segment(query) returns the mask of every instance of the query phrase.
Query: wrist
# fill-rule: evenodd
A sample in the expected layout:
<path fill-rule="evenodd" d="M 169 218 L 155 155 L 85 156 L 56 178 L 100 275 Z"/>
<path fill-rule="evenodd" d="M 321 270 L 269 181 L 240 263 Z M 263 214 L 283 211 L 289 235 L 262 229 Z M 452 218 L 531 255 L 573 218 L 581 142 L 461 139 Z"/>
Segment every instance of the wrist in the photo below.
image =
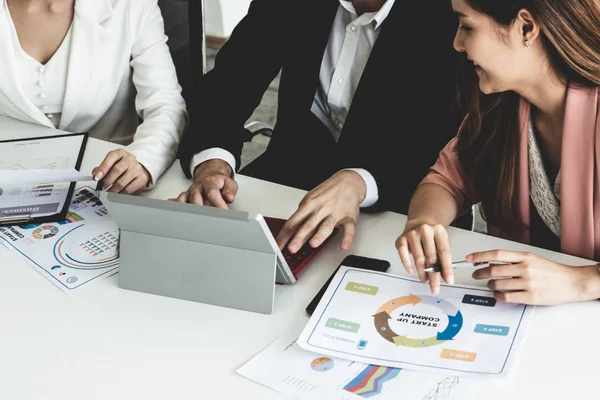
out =
<path fill-rule="evenodd" d="M 197 179 L 208 171 L 211 171 L 221 173 L 230 177 L 232 177 L 233 173 L 231 166 L 225 161 L 220 159 L 212 159 L 204 162 L 197 166 L 194 172 L 194 180 Z"/>
<path fill-rule="evenodd" d="M 404 232 L 411 230 L 419 226 L 424 225 L 431 225 L 431 226 L 439 224 L 439 223 L 434 217 L 428 216 L 418 216 L 420 217 L 409 218 L 405 226 Z"/>
<path fill-rule="evenodd" d="M 367 194 L 367 185 L 365 181 L 360 174 L 355 171 L 349 170 L 343 170 L 338 173 L 344 175 L 349 179 L 350 179 L 351 185 L 353 189 L 353 193 L 356 194 L 359 206 L 365 199 Z"/>
<path fill-rule="evenodd" d="M 569 267 L 573 268 L 576 275 L 577 287 L 579 294 L 578 300 L 581 301 L 595 300 L 600 299 L 600 265 L 591 265 L 593 266 L 579 267 Z"/>

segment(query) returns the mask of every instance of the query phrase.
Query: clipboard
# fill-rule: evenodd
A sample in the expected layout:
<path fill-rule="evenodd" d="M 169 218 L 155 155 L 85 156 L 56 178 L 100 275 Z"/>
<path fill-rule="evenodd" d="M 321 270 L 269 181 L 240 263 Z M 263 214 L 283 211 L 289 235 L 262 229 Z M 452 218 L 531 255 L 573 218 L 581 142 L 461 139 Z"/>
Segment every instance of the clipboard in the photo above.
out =
<path fill-rule="evenodd" d="M 64 187 L 67 183 L 59 185 L 46 185 L 35 187 L 35 185 L 24 185 L 20 187 L 9 187 L 10 190 L 3 189 L 0 181 L 0 227 L 24 224 L 39 224 L 62 221 L 66 219 L 67 214 L 75 188 L 76 182 L 68 182 L 68 189 Z M 89 133 L 75 133 L 57 135 L 6 140 L 0 141 L 0 151 L 2 146 L 9 146 L 8 150 L 15 150 L 16 156 L 7 160 L 0 157 L 0 169 L 14 169 L 20 167 L 24 169 L 34 169 L 41 168 L 26 168 L 22 164 L 38 163 L 53 166 L 52 162 L 59 164 L 64 163 L 69 168 L 79 170 L 85 151 Z M 40 198 L 54 196 L 60 199 L 56 211 L 44 212 L 39 212 L 40 207 L 45 205 L 41 202 L 37 204 L 33 203 L 36 196 Z M 20 195 L 22 200 L 22 204 L 10 205 L 2 204 L 2 196 L 10 196 L 14 197 L 15 202 Z M 46 149 L 49 150 L 46 158 L 39 157 Z M 23 157 L 27 154 L 32 154 L 30 158 L 19 158 L 21 152 Z M 61 154 L 58 148 L 62 145 L 66 145 Z M 57 186 L 61 190 L 53 190 Z M 65 168 L 64 164 L 58 167 Z M 57 203 L 49 203 L 53 206 Z"/>

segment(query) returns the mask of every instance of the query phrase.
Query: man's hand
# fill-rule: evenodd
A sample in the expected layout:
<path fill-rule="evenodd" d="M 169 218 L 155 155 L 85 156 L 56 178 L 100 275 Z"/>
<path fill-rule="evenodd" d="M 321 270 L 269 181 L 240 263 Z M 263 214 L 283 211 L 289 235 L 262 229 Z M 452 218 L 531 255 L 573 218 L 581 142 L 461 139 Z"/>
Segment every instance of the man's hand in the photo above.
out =
<path fill-rule="evenodd" d="M 299 208 L 284 225 L 277 238 L 277 242 L 281 250 L 289 243 L 288 249 L 293 255 L 310 239 L 309 245 L 315 248 L 319 246 L 332 234 L 335 227 L 342 226 L 344 231 L 341 248 L 348 251 L 352 243 L 361 203 L 366 195 L 366 184 L 360 175 L 353 171 L 340 171 L 308 193 L 301 202 Z"/>
<path fill-rule="evenodd" d="M 238 184 L 231 178 L 232 170 L 228 163 L 219 159 L 212 159 L 201 164 L 196 169 L 194 175 L 194 182 L 187 191 L 183 192 L 175 199 L 168 200 L 211 206 L 219 208 L 227 209 L 229 204 L 233 203 L 238 190 Z"/>
<path fill-rule="evenodd" d="M 109 192 L 129 194 L 133 194 L 146 186 L 151 178 L 149 172 L 139 163 L 134 155 L 124 150 L 120 149 L 109 152 L 101 164 L 92 171 L 93 176 L 97 181 L 103 178 L 103 185 Z"/>

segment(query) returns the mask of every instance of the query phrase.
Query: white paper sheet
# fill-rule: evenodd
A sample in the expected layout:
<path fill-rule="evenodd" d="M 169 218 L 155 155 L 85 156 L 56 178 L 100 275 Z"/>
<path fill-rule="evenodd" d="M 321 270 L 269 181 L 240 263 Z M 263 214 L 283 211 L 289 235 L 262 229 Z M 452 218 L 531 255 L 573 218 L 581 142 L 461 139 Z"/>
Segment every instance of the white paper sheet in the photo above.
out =
<path fill-rule="evenodd" d="M 496 302 L 490 290 L 449 285 L 442 285 L 439 295 L 433 297 L 428 286 L 412 279 L 378 272 L 342 267 L 336 275 L 301 335 L 298 344 L 306 350 L 335 357 L 366 363 L 456 375 L 468 374 L 473 377 L 498 377 L 507 375 L 514 360 L 533 307 Z"/>
<path fill-rule="evenodd" d="M 0 183 L 5 186 L 14 185 L 46 184 L 63 183 L 86 181 L 92 181 L 94 180 L 92 176 L 84 174 L 74 169 L 61 169 L 57 170 L 39 169 L 32 170 L 0 170 Z"/>
<path fill-rule="evenodd" d="M 304 400 L 359 400 L 367 398 L 377 400 L 447 400 L 456 399 L 468 383 L 462 378 L 364 364 L 356 362 L 324 356 L 301 349 L 296 342 L 302 326 L 292 329 L 251 360 L 237 371 L 240 375 L 280 392 Z"/>
<path fill-rule="evenodd" d="M 0 142 L 0 218 L 4 220 L 16 216 L 26 215 L 32 218 L 46 217 L 58 214 L 63 210 L 69 194 L 70 180 L 66 182 L 45 182 L 53 173 L 49 171 L 75 170 L 82 149 L 85 137 L 84 135 L 66 135 L 68 136 L 36 138 L 25 140 Z M 38 182 L 32 182 L 30 170 L 47 170 Z M 18 182 L 18 176 L 27 178 L 27 182 Z M 8 171 L 21 171 L 12 173 Z"/>
<path fill-rule="evenodd" d="M 119 262 L 118 249 L 119 231 L 115 222 L 109 215 L 92 188 L 83 187 L 76 190 L 70 205 L 66 220 L 58 223 L 32 224 L 0 228 L 0 242 L 17 253 L 40 273 L 64 292 L 69 293 L 94 281 L 110 276 L 118 271 Z"/>

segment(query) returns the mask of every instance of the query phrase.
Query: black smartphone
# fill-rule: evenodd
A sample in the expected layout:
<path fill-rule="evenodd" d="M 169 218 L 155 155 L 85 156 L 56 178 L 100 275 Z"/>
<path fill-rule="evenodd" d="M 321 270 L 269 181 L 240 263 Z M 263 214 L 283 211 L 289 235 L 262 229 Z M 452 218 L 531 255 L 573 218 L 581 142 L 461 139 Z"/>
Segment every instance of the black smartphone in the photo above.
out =
<path fill-rule="evenodd" d="M 309 304 L 306 308 L 306 313 L 311 316 L 323 296 L 332 280 L 342 265 L 349 267 L 382 272 L 386 272 L 390 268 L 390 263 L 385 260 L 377 259 L 354 255 L 349 255 L 343 260 Z"/>

